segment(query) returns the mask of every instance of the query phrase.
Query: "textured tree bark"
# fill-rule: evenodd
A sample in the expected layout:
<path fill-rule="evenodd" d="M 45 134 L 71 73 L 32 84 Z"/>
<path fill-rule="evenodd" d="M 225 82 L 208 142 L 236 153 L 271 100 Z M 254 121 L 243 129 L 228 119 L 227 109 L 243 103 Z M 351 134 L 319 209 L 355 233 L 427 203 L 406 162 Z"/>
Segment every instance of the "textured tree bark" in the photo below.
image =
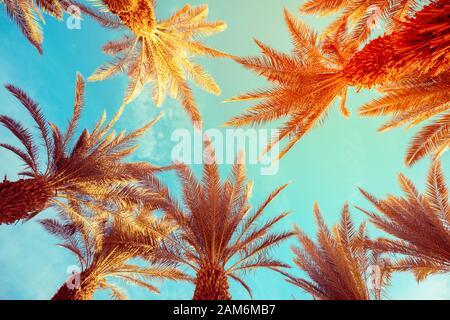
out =
<path fill-rule="evenodd" d="M 5 179 L 0 185 L 0 224 L 11 224 L 28 217 L 31 214 L 39 212 L 45 209 L 53 195 L 55 193 L 53 189 L 49 187 L 44 178 L 38 178 L 36 179 L 22 179 L 12 182 Z"/>
<path fill-rule="evenodd" d="M 147 0 L 103 0 L 113 14 L 116 14 L 129 29 L 139 36 L 147 36 L 152 33 L 153 33 L 156 23 L 154 11 L 151 1 Z"/>
<path fill-rule="evenodd" d="M 229 293 L 229 289 L 228 280 L 223 267 L 215 266 L 208 266 L 203 268 L 197 273 L 196 282 L 195 281 L 196 286 L 193 298 L 193 300 L 231 300 L 231 297 Z"/>
<path fill-rule="evenodd" d="M 52 300 L 92 300 L 95 292 L 98 286 L 98 281 L 94 278 L 84 273 L 81 273 L 79 287 L 70 288 L 68 284 L 64 283 L 51 299 Z M 74 281 L 71 285 L 75 285 Z"/>

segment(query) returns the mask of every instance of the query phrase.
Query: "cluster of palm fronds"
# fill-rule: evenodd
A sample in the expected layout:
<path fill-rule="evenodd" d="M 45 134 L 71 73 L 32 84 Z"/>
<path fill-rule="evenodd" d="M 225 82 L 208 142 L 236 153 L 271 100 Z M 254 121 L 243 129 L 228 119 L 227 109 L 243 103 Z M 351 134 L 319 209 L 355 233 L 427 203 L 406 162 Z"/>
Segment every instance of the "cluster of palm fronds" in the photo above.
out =
<path fill-rule="evenodd" d="M 259 209 L 249 215 L 251 184 L 247 185 L 243 165 L 237 160 L 230 178 L 221 185 L 218 168 L 213 157 L 211 164 L 205 164 L 203 182 L 198 182 L 191 171 L 185 166 L 156 167 L 146 163 L 122 162 L 123 158 L 136 150 L 135 140 L 151 127 L 155 120 L 132 133 L 115 135 L 111 130 L 123 111 L 123 105 L 112 120 L 104 126 L 105 114 L 90 133 L 86 128 L 75 142 L 70 143 L 78 124 L 83 103 L 83 79 L 78 75 L 74 115 L 64 133 L 55 125 L 46 121 L 38 105 L 21 90 L 13 86 L 6 86 L 29 111 L 36 123 L 48 156 L 47 167 L 43 173 L 38 170 L 39 161 L 37 148 L 34 144 L 31 132 L 13 119 L 6 116 L 0 116 L 1 123 L 15 135 L 23 145 L 23 149 L 5 144 L 0 145 L 19 156 L 29 170 L 21 173 L 29 178 L 11 182 L 7 180 L 0 184 L 0 223 L 13 223 L 23 219 L 30 219 L 51 205 L 58 210 L 59 219 L 45 219 L 40 221 L 46 229 L 63 240 L 62 245 L 78 257 L 81 266 L 80 285 L 75 290 L 63 285 L 53 299 L 90 299 L 97 288 L 110 289 L 114 298 L 124 298 L 125 294 L 114 285 L 107 282 L 107 278 L 114 277 L 156 292 L 157 288 L 147 282 L 152 279 L 193 280 L 196 285 L 194 299 L 229 298 L 227 277 L 240 282 L 250 293 L 250 288 L 239 275 L 245 271 L 260 268 L 282 268 L 288 266 L 270 256 L 270 249 L 292 236 L 293 232 L 271 232 L 272 227 L 286 216 L 285 212 L 258 226 L 265 208 L 285 186 L 276 190 Z M 154 175 L 160 170 L 176 170 L 183 185 L 183 197 L 185 204 L 181 207 L 171 196 L 168 189 Z M 178 268 L 182 265 L 192 267 L 197 275 L 192 279 Z M 129 265 L 131 258 L 142 259 L 149 266 Z M 160 208 L 165 214 L 164 218 L 156 218 L 154 212 Z M 204 148 L 213 154 L 211 145 L 207 142 Z"/>
<path fill-rule="evenodd" d="M 228 101 L 245 100 L 263 100 L 243 114 L 229 121 L 227 125 L 240 126 L 271 121 L 282 118 L 288 118 L 274 144 L 286 138 L 290 141 L 280 155 L 281 158 L 308 132 L 323 121 L 330 107 L 337 97 L 341 97 L 341 109 L 347 117 L 348 112 L 345 106 L 347 87 L 352 86 L 358 89 L 375 87 L 386 95 L 361 108 L 361 115 L 393 115 L 393 119 L 383 129 L 388 129 L 405 124 L 414 126 L 436 115 L 442 116 L 416 135 L 411 144 L 406 157 L 406 164 L 411 165 L 428 154 L 438 157 L 448 148 L 450 141 L 448 114 L 449 103 L 448 72 L 450 64 L 449 51 L 450 42 L 448 22 L 450 18 L 450 2 L 446 0 L 436 0 L 421 9 L 415 1 L 396 1 L 382 0 L 373 2 L 381 12 L 380 19 L 384 16 L 388 28 L 386 34 L 366 43 L 372 31 L 367 22 L 370 17 L 369 2 L 356 0 L 345 1 L 311 0 L 300 9 L 305 13 L 326 14 L 340 12 L 341 16 L 319 36 L 306 25 L 295 19 L 289 12 L 285 11 L 285 19 L 292 37 L 295 48 L 291 54 L 281 53 L 256 41 L 262 52 L 262 57 L 236 58 L 237 62 L 268 79 L 274 85 L 269 89 L 256 91 L 233 98 Z"/>
<path fill-rule="evenodd" d="M 124 158 L 136 151 L 135 140 L 147 131 L 157 120 L 153 120 L 141 128 L 128 134 L 115 134 L 112 128 L 123 112 L 123 105 L 109 123 L 104 124 L 107 115 L 105 112 L 91 132 L 85 128 L 75 141 L 74 137 L 84 104 L 84 81 L 79 74 L 77 78 L 73 115 L 64 133 L 57 125 L 46 120 L 39 107 L 24 91 L 12 85 L 5 86 L 20 102 L 27 110 L 36 124 L 44 148 L 45 168 L 40 168 L 39 150 L 29 129 L 25 128 L 21 123 L 6 115 L 0 116 L 0 123 L 10 131 L 23 145 L 23 149 L 7 144 L 0 144 L 0 146 L 11 151 L 21 158 L 26 168 L 20 175 L 26 178 L 10 183 L 6 178 L 0 187 L 0 223 L 12 223 L 18 220 L 31 218 L 36 214 L 55 203 L 59 203 L 60 199 L 84 201 L 107 201 L 116 205 L 134 204 L 146 201 L 137 188 L 129 184 L 137 181 L 141 175 L 164 169 L 142 162 L 123 162 Z M 25 198 L 23 194 L 30 195 Z"/>
<path fill-rule="evenodd" d="M 42 53 L 41 10 L 59 19 L 72 4 L 106 27 L 128 29 L 129 33 L 121 39 L 108 42 L 103 49 L 115 59 L 100 67 L 89 79 L 95 82 L 125 71 L 130 80 L 123 104 L 108 123 L 105 112 L 94 127 L 77 133 L 84 104 L 85 83 L 81 75 L 77 76 L 72 119 L 64 130 L 46 119 L 40 107 L 22 90 L 12 85 L 5 87 L 28 111 L 34 121 L 42 149 L 35 141 L 34 132 L 9 116 L 0 115 L 0 123 L 19 140 L 21 147 L 2 142 L 0 146 L 20 157 L 25 167 L 20 180 L 0 182 L 0 225 L 30 219 L 51 206 L 57 210 L 57 218 L 39 221 L 47 231 L 61 239 L 60 245 L 76 255 L 81 267 L 76 286 L 62 285 L 52 299 L 91 299 L 97 289 L 110 290 L 112 299 L 126 299 L 125 292 L 108 279 L 113 278 L 159 292 L 152 280 L 190 281 L 195 284 L 193 299 L 231 299 L 228 280 L 237 281 L 251 296 L 251 289 L 244 277 L 247 272 L 263 268 L 272 269 L 317 299 L 381 299 L 394 271 L 413 271 L 419 282 L 432 274 L 450 272 L 450 210 L 447 187 L 438 158 L 450 145 L 450 113 L 449 36 L 450 0 L 436 0 L 421 8 L 414 1 L 374 0 L 386 26 L 386 34 L 373 40 L 369 3 L 361 0 L 310 0 L 300 9 L 307 14 L 338 14 L 338 18 L 320 35 L 285 10 L 285 17 L 295 48 L 291 54 L 282 53 L 255 40 L 264 55 L 260 57 L 238 58 L 208 47 L 198 40 L 199 36 L 214 34 L 225 29 L 225 22 L 207 22 L 208 6 L 184 7 L 165 20 L 157 20 L 154 0 L 97 1 L 93 7 L 70 0 L 3 0 L 8 14 L 34 46 Z M 360 113 L 367 116 L 392 115 L 381 131 L 404 125 L 415 126 L 437 115 L 438 119 L 422 128 L 414 138 L 407 153 L 406 164 L 411 165 L 428 154 L 434 155 L 425 193 L 421 194 L 405 176 L 398 177 L 406 197 L 389 196 L 382 201 L 360 189 L 379 213 L 360 208 L 375 226 L 393 237 L 370 240 L 364 222 L 358 229 L 353 223 L 348 205 L 344 206 L 340 223 L 331 230 L 326 226 L 318 206 L 314 207 L 318 230 L 316 244 L 298 227 L 283 232 L 274 228 L 289 212 L 274 215 L 269 221 L 261 222 L 264 211 L 287 185 L 275 189 L 255 211 L 250 206 L 252 183 L 247 182 L 242 158 L 236 159 L 229 178 L 222 181 L 211 141 L 205 140 L 203 176 L 200 182 L 189 167 L 180 164 L 163 167 L 127 160 L 137 149 L 137 141 L 158 119 L 132 132 L 116 134 L 113 128 L 129 103 L 151 82 L 155 106 L 161 105 L 167 94 L 179 100 L 196 126 L 202 123 L 188 80 L 214 94 L 220 94 L 220 87 L 192 58 L 196 56 L 229 57 L 274 83 L 270 89 L 251 92 L 228 100 L 263 100 L 245 114 L 232 118 L 227 125 L 240 126 L 288 118 L 277 139 L 267 149 L 287 138 L 289 142 L 280 155 L 280 159 L 308 132 L 323 121 L 332 103 L 339 97 L 342 115 L 350 116 L 346 104 L 348 88 L 367 89 L 375 88 L 385 95 L 361 107 Z M 293 247 L 294 262 L 309 278 L 302 278 L 286 271 L 290 266 L 275 257 L 272 249 L 295 235 L 300 247 Z M 182 185 L 182 203 L 156 174 L 167 170 L 175 170 Z"/>
<path fill-rule="evenodd" d="M 308 292 L 316 299 L 349 300 L 381 299 L 383 292 L 389 284 L 392 273 L 400 271 L 411 271 L 416 275 L 417 281 L 421 281 L 430 275 L 450 272 L 450 207 L 448 193 L 440 162 L 436 161 L 432 164 L 428 176 L 426 194 L 419 193 L 411 181 L 401 174 L 398 179 L 406 197 L 389 196 L 384 200 L 379 200 L 362 189 L 362 193 L 380 213 L 358 208 L 369 216 L 370 221 L 379 229 L 394 237 L 372 240 L 367 236 L 365 223 L 357 231 L 349 215 L 349 209 L 347 205 L 343 209 L 341 222 L 331 231 L 326 227 L 317 204 L 314 209 L 318 226 L 317 245 L 297 227 L 298 238 L 301 248 L 293 247 L 295 264 L 308 275 L 309 279 L 302 279 L 286 273 L 288 281 Z"/>
<path fill-rule="evenodd" d="M 108 42 L 103 48 L 103 52 L 115 56 L 114 60 L 100 67 L 88 80 L 94 81 L 103 80 L 125 70 L 130 80 L 129 86 L 124 99 L 125 104 L 131 102 L 142 90 L 145 84 L 151 82 L 153 86 L 152 98 L 156 106 L 161 106 L 167 94 L 181 101 L 182 105 L 194 123 L 200 126 L 201 118 L 190 87 L 186 78 L 192 79 L 198 86 L 211 93 L 219 95 L 221 91 L 219 87 L 211 76 L 207 74 L 201 66 L 193 62 L 191 58 L 195 56 L 225 57 L 229 55 L 206 46 L 196 39 L 200 36 L 209 35 L 222 31 L 226 28 L 226 24 L 222 22 L 207 22 L 208 9 L 207 5 L 192 8 L 188 5 L 184 7 L 165 20 L 157 21 L 153 9 L 153 1 L 144 0 L 126 1 L 116 1 L 104 0 L 103 10 L 116 14 L 120 18 L 122 27 L 127 27 L 133 35 L 126 35 L 121 39 Z M 115 16 L 105 18 L 113 20 Z"/>

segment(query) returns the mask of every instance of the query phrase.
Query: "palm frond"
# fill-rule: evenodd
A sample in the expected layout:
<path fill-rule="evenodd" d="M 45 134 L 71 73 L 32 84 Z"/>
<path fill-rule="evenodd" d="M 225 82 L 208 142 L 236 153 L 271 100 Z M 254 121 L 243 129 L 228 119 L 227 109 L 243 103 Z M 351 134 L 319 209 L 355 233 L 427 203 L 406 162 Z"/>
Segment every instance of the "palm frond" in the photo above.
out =
<path fill-rule="evenodd" d="M 434 159 L 438 158 L 450 147 L 450 112 L 448 112 L 434 122 L 421 129 L 413 138 L 409 146 L 405 160 L 407 165 L 410 166 L 417 162 L 420 159 L 430 154 L 433 155 Z"/>
<path fill-rule="evenodd" d="M 370 266 L 369 261 L 374 260 L 376 253 L 369 250 L 360 239 L 366 237 L 364 228 L 360 228 L 360 232 L 356 232 L 353 222 L 350 216 L 348 205 L 345 205 L 342 211 L 340 223 L 335 226 L 332 233 L 326 225 L 323 219 L 319 208 L 316 203 L 314 210 L 318 227 L 317 236 L 317 243 L 310 239 L 304 232 L 297 228 L 298 240 L 301 246 L 292 248 L 295 255 L 294 263 L 308 275 L 309 279 L 299 278 L 285 272 L 280 272 L 287 277 L 287 281 L 301 288 L 312 295 L 315 299 L 326 300 L 358 300 L 379 299 L 379 295 L 369 285 L 366 275 Z M 384 277 L 379 285 L 385 289 L 388 277 Z M 381 266 L 385 272 L 385 267 Z"/>
<path fill-rule="evenodd" d="M 291 54 L 280 53 L 256 40 L 256 44 L 260 47 L 263 56 L 235 59 L 247 68 L 262 76 L 272 83 L 272 87 L 265 90 L 260 90 L 229 99 L 226 101 L 237 101 L 258 99 L 262 101 L 242 115 L 236 116 L 225 124 L 229 126 L 236 126 L 255 125 L 280 119 L 287 119 L 276 138 L 265 148 L 264 152 L 268 151 L 275 145 L 284 140 L 288 141 L 287 145 L 281 151 L 277 158 L 282 158 L 299 140 L 324 120 L 328 110 L 337 97 L 342 98 L 341 109 L 346 117 L 348 113 L 345 104 L 347 83 L 343 77 L 342 68 L 347 62 L 357 49 L 356 41 L 347 35 L 346 25 L 342 24 L 335 32 L 320 40 L 315 32 L 296 18 L 285 9 L 285 20 L 292 38 L 294 49 Z"/>
<path fill-rule="evenodd" d="M 173 225 L 165 221 L 152 217 L 150 213 L 146 213 L 134 210 L 125 213 L 122 209 L 110 212 L 111 209 L 94 203 L 71 202 L 68 206 L 61 206 L 62 221 L 51 219 L 42 220 L 41 224 L 46 230 L 64 241 L 60 246 L 64 247 L 77 256 L 82 266 L 83 276 L 93 278 L 92 283 L 96 283 L 98 288 L 111 290 L 111 297 L 115 299 L 123 299 L 127 296 L 116 286 L 105 280 L 110 277 L 115 277 L 128 283 L 141 286 L 153 292 L 160 292 L 155 286 L 148 282 L 152 280 L 190 280 L 186 274 L 178 270 L 176 262 L 170 258 L 170 253 L 164 254 L 162 244 L 173 231 Z M 129 264 L 132 259 L 145 257 L 148 266 Z"/>
<path fill-rule="evenodd" d="M 163 189 L 154 178 L 146 182 L 152 193 L 157 192 L 164 195 L 165 203 L 161 206 L 168 218 L 176 223 L 179 229 L 175 232 L 185 244 L 168 243 L 177 247 L 180 262 L 192 268 L 197 274 L 196 283 L 198 288 L 207 274 L 214 274 L 220 277 L 222 282 L 228 276 L 240 283 L 249 292 L 249 288 L 237 273 L 243 271 L 264 268 L 274 269 L 288 267 L 283 263 L 271 258 L 271 250 L 292 236 L 293 232 L 274 232 L 272 227 L 287 216 L 287 213 L 282 213 L 265 223 L 258 224 L 264 210 L 286 186 L 282 186 L 276 190 L 252 213 L 246 218 L 250 208 L 249 204 L 251 184 L 245 182 L 245 169 L 238 157 L 231 171 L 230 177 L 222 183 L 216 160 L 213 145 L 208 139 L 204 141 L 204 157 L 203 176 L 200 182 L 187 166 L 181 166 L 178 170 L 182 188 L 182 202 L 181 206 L 167 191 Z"/>
<path fill-rule="evenodd" d="M 363 194 L 373 205 L 379 213 L 369 211 L 359 208 L 369 216 L 371 223 L 399 240 L 380 239 L 370 244 L 376 250 L 406 255 L 405 260 L 400 260 L 398 265 L 401 270 L 417 272 L 418 279 L 422 279 L 432 272 L 448 271 L 450 266 L 450 215 L 448 211 L 448 193 L 440 164 L 437 160 L 432 165 L 429 172 L 427 182 L 427 192 L 423 194 L 419 193 L 411 182 L 401 174 L 399 180 L 406 197 L 397 197 L 391 196 L 380 200 L 361 189 Z"/>
<path fill-rule="evenodd" d="M 213 34 L 222 31 L 226 28 L 226 24 L 221 22 L 207 22 L 208 6 L 191 7 L 187 6 L 176 12 L 166 20 L 156 21 L 153 5 L 149 2 L 139 2 L 139 8 L 137 4 L 117 3 L 113 1 L 104 1 L 105 7 L 120 18 L 123 25 L 128 27 L 133 33 L 132 37 L 127 35 L 120 40 L 107 43 L 104 47 L 104 51 L 115 56 L 114 60 L 100 67 L 88 80 L 95 81 L 102 80 L 120 72 L 126 72 L 130 80 L 123 103 L 129 103 L 137 97 L 147 83 L 153 83 L 153 99 L 156 105 L 160 106 L 167 95 L 179 100 L 194 123 L 198 124 L 202 121 L 187 79 L 191 79 L 201 88 L 216 95 L 220 94 L 220 89 L 211 76 L 206 73 L 201 66 L 192 62 L 191 57 L 197 56 L 228 57 L 228 55 L 208 47 L 197 40 L 200 36 Z M 142 21 L 151 21 L 147 24 L 142 24 Z"/>
<path fill-rule="evenodd" d="M 91 132 L 86 128 L 76 135 L 84 103 L 84 81 L 81 75 L 77 75 L 73 114 L 64 132 L 58 125 L 47 121 L 38 106 L 25 92 L 9 84 L 6 88 L 17 98 L 30 113 L 36 124 L 47 155 L 47 162 L 40 163 L 38 157 L 38 149 L 31 131 L 9 116 L 0 115 L 0 123 L 19 139 L 25 150 L 6 143 L 0 145 L 20 157 L 28 168 L 25 173 L 30 179 L 13 183 L 1 193 L 2 199 L 1 215 L 8 215 L 12 208 L 20 213 L 14 214 L 15 219 L 31 218 L 49 206 L 61 204 L 61 200 L 107 203 L 114 208 L 122 207 L 127 209 L 137 206 L 143 206 L 149 210 L 157 209 L 160 205 L 154 194 L 147 194 L 137 183 L 149 174 L 173 169 L 175 166 L 163 167 L 154 166 L 149 163 L 124 161 L 137 150 L 137 140 L 145 134 L 161 117 L 151 120 L 143 126 L 129 133 L 116 134 L 113 129 L 114 126 L 124 112 L 125 105 L 121 106 L 109 122 L 106 122 L 106 113 L 104 113 Z M 39 171 L 45 164 L 45 170 Z"/>

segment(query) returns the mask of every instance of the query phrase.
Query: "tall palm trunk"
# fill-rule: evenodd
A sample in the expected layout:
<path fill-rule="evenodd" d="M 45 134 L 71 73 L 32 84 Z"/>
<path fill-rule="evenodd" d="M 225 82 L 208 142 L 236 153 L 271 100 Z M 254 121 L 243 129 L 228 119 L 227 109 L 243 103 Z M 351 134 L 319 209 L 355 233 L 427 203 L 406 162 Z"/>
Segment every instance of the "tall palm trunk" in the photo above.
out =
<path fill-rule="evenodd" d="M 104 0 L 104 2 L 112 13 L 117 15 L 127 27 L 137 35 L 140 36 L 147 36 L 153 32 L 155 25 L 156 21 L 155 20 L 154 9 L 150 0 L 124 0 L 120 1 L 114 0 Z"/>
<path fill-rule="evenodd" d="M 55 191 L 47 182 L 44 178 L 34 178 L 32 179 L 22 179 L 12 182 L 5 179 L 0 185 L 0 225 L 5 224 L 11 224 L 26 218 L 31 214 L 39 212 L 46 208 Z"/>
<path fill-rule="evenodd" d="M 82 272 L 80 276 L 80 284 L 78 288 L 73 288 L 71 289 L 67 283 L 64 283 L 57 292 L 52 298 L 52 300 L 92 300 L 95 292 L 98 286 L 98 282 L 95 277 L 89 276 L 86 272 Z"/>
<path fill-rule="evenodd" d="M 207 266 L 200 269 L 197 273 L 196 282 L 195 281 L 196 286 L 194 294 L 193 300 L 231 300 L 231 297 L 229 293 L 229 287 L 227 277 L 225 273 L 224 268 L 219 266 Z"/>

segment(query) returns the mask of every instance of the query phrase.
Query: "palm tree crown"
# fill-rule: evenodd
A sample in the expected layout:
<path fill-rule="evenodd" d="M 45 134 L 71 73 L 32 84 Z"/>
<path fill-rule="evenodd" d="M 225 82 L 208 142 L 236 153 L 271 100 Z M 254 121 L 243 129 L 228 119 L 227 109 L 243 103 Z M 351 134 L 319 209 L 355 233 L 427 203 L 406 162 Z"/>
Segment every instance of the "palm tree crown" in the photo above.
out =
<path fill-rule="evenodd" d="M 344 23 L 334 34 L 329 34 L 322 39 L 305 24 L 293 17 L 289 12 L 285 9 L 285 19 L 295 47 L 291 55 L 278 52 L 256 40 L 257 45 L 261 48 L 263 56 L 237 59 L 238 62 L 269 80 L 274 86 L 270 89 L 257 91 L 227 100 L 228 101 L 251 100 L 259 99 L 263 101 L 250 109 L 246 114 L 237 116 L 229 121 L 226 125 L 239 126 L 267 122 L 287 117 L 287 121 L 281 129 L 278 137 L 268 148 L 284 139 L 288 139 L 289 143 L 281 153 L 279 157 L 283 157 L 305 134 L 324 120 L 330 106 L 337 96 L 341 96 L 341 111 L 347 117 L 349 113 L 346 107 L 347 83 L 341 74 L 343 67 L 358 48 L 358 42 L 355 37 L 348 34 Z"/>
<path fill-rule="evenodd" d="M 110 122 L 103 126 L 106 118 L 105 112 L 91 133 L 86 128 L 72 144 L 80 117 L 84 101 L 84 83 L 82 76 L 77 75 L 74 112 L 67 129 L 63 132 L 55 124 L 47 122 L 38 105 L 27 94 L 17 87 L 10 85 L 5 86 L 21 103 L 29 112 L 37 125 L 45 150 L 45 168 L 41 168 L 39 151 L 30 131 L 21 124 L 12 118 L 4 115 L 0 116 L 0 123 L 13 133 L 24 147 L 23 149 L 4 143 L 0 145 L 16 154 L 24 163 L 26 170 L 18 174 L 29 178 L 11 182 L 7 180 L 0 184 L 0 223 L 12 223 L 22 219 L 30 219 L 36 214 L 53 204 L 59 204 L 59 198 L 83 200 L 108 200 L 113 203 L 121 205 L 133 202 L 141 202 L 147 198 L 144 193 L 129 183 L 139 180 L 141 176 L 159 169 L 147 163 L 137 162 L 126 163 L 121 161 L 136 150 L 135 140 L 143 134 L 157 121 L 153 120 L 141 128 L 128 134 L 123 133 L 116 135 L 112 128 L 123 112 L 123 105 Z"/>
<path fill-rule="evenodd" d="M 450 2 L 446 0 L 436 0 L 415 13 L 414 17 L 407 18 L 393 33 L 384 35 L 373 40 L 356 53 L 345 67 L 343 72 L 349 84 L 358 88 L 372 88 L 378 85 L 383 85 L 393 81 L 397 81 L 412 74 L 418 76 L 427 74 L 431 76 L 436 76 L 448 71 L 450 60 L 448 56 L 448 50 L 450 43 L 450 31 L 448 27 L 448 21 L 450 17 Z"/>
<path fill-rule="evenodd" d="M 274 225 L 286 217 L 287 211 L 266 222 L 258 222 L 266 208 L 272 201 L 287 185 L 277 188 L 263 203 L 258 209 L 252 212 L 249 203 L 252 185 L 245 183 L 245 169 L 241 159 L 237 160 L 232 169 L 231 175 L 224 183 L 220 182 L 219 173 L 211 143 L 205 142 L 205 149 L 206 158 L 203 171 L 203 178 L 200 183 L 188 167 L 182 167 L 179 171 L 179 177 L 182 183 L 183 202 L 182 206 L 153 178 L 147 180 L 147 186 L 156 192 L 164 193 L 167 200 L 162 207 L 168 217 L 179 225 L 179 241 L 174 247 L 179 251 L 176 255 L 180 262 L 190 266 L 196 273 L 196 288 L 193 299 L 209 300 L 214 299 L 230 299 L 227 278 L 231 278 L 241 284 L 251 294 L 250 288 L 240 276 L 240 273 L 260 268 L 278 269 L 288 266 L 283 263 L 271 257 L 270 250 L 294 234 L 290 232 L 270 232 Z"/>
<path fill-rule="evenodd" d="M 389 266 L 389 261 L 378 254 L 369 250 L 364 246 L 367 236 L 364 223 L 357 231 L 350 216 L 348 205 L 343 207 L 341 222 L 330 231 L 323 220 L 319 207 L 315 203 L 314 212 L 318 227 L 317 237 L 318 243 L 314 243 L 300 228 L 296 228 L 298 240 L 301 246 L 292 248 L 295 255 L 294 263 L 309 276 L 309 280 L 293 276 L 285 273 L 287 277 L 287 281 L 301 288 L 312 295 L 316 300 L 358 300 L 381 299 L 382 291 L 389 282 L 390 277 Z M 375 275 L 370 275 L 371 271 L 375 272 Z"/>
<path fill-rule="evenodd" d="M 80 264 L 80 282 L 77 288 L 71 288 L 64 284 L 54 296 L 53 300 L 81 300 L 92 299 L 94 292 L 98 289 L 106 289 L 111 290 L 111 298 L 116 299 L 127 299 L 126 294 L 117 286 L 108 282 L 109 278 L 113 277 L 128 283 L 143 287 L 155 293 L 160 292 L 149 280 L 167 279 L 172 280 L 188 280 L 187 276 L 176 268 L 176 264 L 169 259 L 170 255 L 165 255 L 163 242 L 174 230 L 173 224 L 156 218 L 144 211 L 136 213 L 119 210 L 112 214 L 106 211 L 100 206 L 90 205 L 82 206 L 75 202 L 70 203 L 72 204 L 61 207 L 59 211 L 60 220 L 50 219 L 41 220 L 40 222 L 46 230 L 64 241 L 58 245 L 67 249 L 76 256 Z M 140 266 L 129 263 L 130 259 L 143 256 L 150 265 Z"/>
<path fill-rule="evenodd" d="M 263 57 L 241 58 L 236 60 L 247 68 L 268 79 L 274 85 L 269 89 L 256 91 L 233 98 L 227 101 L 252 100 L 263 100 L 259 104 L 250 108 L 245 114 L 234 117 L 226 125 L 241 126 L 266 122 L 286 118 L 288 119 L 273 142 L 267 146 L 267 150 L 284 139 L 289 141 L 278 157 L 282 158 L 306 133 L 325 120 L 330 106 L 337 97 L 341 96 L 341 111 L 347 117 L 349 113 L 346 107 L 347 88 L 351 86 L 358 89 L 385 86 L 390 87 L 405 84 L 409 79 L 426 78 L 439 82 L 441 78 L 446 83 L 446 76 L 450 62 L 448 57 L 449 35 L 448 21 L 450 17 L 448 0 L 437 0 L 415 13 L 414 17 L 406 16 L 401 24 L 392 33 L 376 38 L 359 50 L 366 37 L 364 35 L 366 28 L 348 28 L 349 21 L 338 19 L 339 23 L 333 28 L 324 32 L 320 38 L 305 25 L 295 19 L 286 11 L 285 16 L 295 47 L 291 55 L 283 54 L 256 41 L 263 53 Z M 432 153 L 439 155 L 447 148 L 449 139 L 447 118 L 445 114 L 439 121 L 423 130 L 413 142 L 407 158 L 410 165 L 425 154 Z M 395 115 L 401 118 L 412 118 L 417 115 L 410 112 L 414 107 L 393 110 Z M 440 99 L 436 105 L 426 105 L 427 109 L 447 111 L 449 101 Z M 414 121 L 426 119 L 425 112 L 420 112 Z M 436 112 L 427 111 L 428 117 Z M 321 1 L 317 8 L 321 8 Z M 407 85 L 411 87 L 412 81 Z"/>
<path fill-rule="evenodd" d="M 406 197 L 389 196 L 385 199 L 380 200 L 361 189 L 364 196 L 373 204 L 380 214 L 359 208 L 369 216 L 371 222 L 380 229 L 397 238 L 393 239 L 382 238 L 376 241 L 371 242 L 371 246 L 377 250 L 405 255 L 407 257 L 399 260 L 394 267 L 397 270 L 414 272 L 418 280 L 422 280 L 431 274 L 438 273 L 450 272 L 450 211 L 448 191 L 442 171 L 440 162 L 436 161 L 431 167 L 428 175 L 426 192 L 422 194 L 415 188 L 412 182 L 403 175 L 399 175 L 399 181 Z"/>
<path fill-rule="evenodd" d="M 172 97 L 180 100 L 185 110 L 196 125 L 200 125 L 201 119 L 190 87 L 187 78 L 191 79 L 199 86 L 209 92 L 219 95 L 221 90 L 212 77 L 206 73 L 202 67 L 192 61 L 192 57 L 200 56 L 221 57 L 228 57 L 228 55 L 203 45 L 198 39 L 200 36 L 209 35 L 222 31 L 226 28 L 226 24 L 222 22 L 207 22 L 208 6 L 204 5 L 194 8 L 187 5 L 165 20 L 155 21 L 154 5 L 152 0 L 127 1 L 121 2 L 104 0 L 105 9 L 119 16 L 123 26 L 127 27 L 134 33 L 119 40 L 108 42 L 103 48 L 105 53 L 115 56 L 114 60 L 100 67 L 88 80 L 95 81 L 102 80 L 125 70 L 130 80 L 124 102 L 129 103 L 140 93 L 144 85 L 151 82 L 153 86 L 152 96 L 155 104 L 160 107 L 168 93 Z"/>

